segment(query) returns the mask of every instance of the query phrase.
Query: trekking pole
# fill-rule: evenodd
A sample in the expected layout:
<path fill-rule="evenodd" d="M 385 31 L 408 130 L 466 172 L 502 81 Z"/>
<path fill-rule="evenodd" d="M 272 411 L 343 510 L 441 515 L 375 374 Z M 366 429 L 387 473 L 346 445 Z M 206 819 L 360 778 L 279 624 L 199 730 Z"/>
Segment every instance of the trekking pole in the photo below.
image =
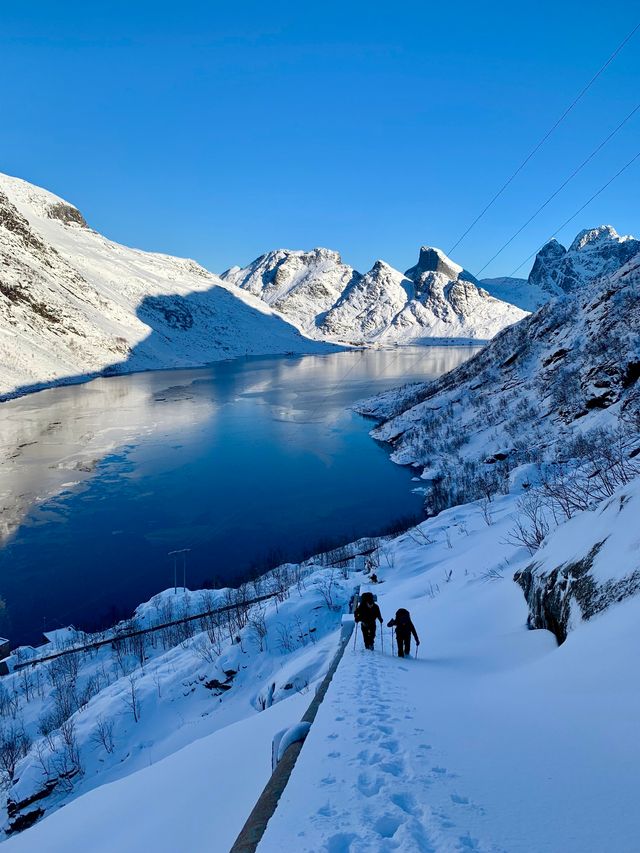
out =
<path fill-rule="evenodd" d="M 354 635 L 353 652 L 355 652 L 357 639 L 358 627 L 357 623 L 355 623 L 354 628 Z"/>
<path fill-rule="evenodd" d="M 381 652 L 383 656 L 384 654 L 384 628 L 385 627 L 381 626 Z"/>

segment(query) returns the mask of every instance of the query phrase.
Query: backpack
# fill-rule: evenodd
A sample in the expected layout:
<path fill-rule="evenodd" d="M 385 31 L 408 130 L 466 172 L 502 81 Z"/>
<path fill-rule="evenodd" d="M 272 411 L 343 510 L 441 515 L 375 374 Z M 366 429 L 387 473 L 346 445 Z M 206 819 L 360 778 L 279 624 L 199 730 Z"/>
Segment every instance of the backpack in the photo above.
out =
<path fill-rule="evenodd" d="M 396 627 L 401 628 L 409 628 L 411 623 L 409 611 L 401 607 L 396 613 L 395 617 L 395 621 Z"/>

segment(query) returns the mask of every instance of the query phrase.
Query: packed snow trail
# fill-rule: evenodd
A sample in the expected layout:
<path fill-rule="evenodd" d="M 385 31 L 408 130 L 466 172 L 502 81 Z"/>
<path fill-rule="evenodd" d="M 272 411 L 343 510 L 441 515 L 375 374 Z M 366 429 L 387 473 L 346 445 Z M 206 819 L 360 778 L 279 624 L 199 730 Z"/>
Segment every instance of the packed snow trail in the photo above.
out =
<path fill-rule="evenodd" d="M 310 814 L 311 833 L 306 830 L 307 820 L 295 820 L 295 850 L 317 853 L 319 837 L 327 853 L 370 853 L 395 850 L 420 853 L 454 850 L 498 851 L 470 836 L 465 828 L 468 812 L 482 817 L 483 810 L 459 789 L 456 776 L 443 767 L 424 730 L 429 707 L 418 707 L 412 684 L 416 678 L 425 679 L 428 662 L 412 659 L 396 659 L 380 653 L 380 630 L 373 653 L 363 650 L 361 636 L 355 653 L 350 646 L 342 662 L 301 755 L 290 784 L 259 848 L 262 853 L 280 848 L 270 841 L 270 831 L 279 838 L 288 816 Z M 431 789 L 438 789 L 437 801 L 448 800 L 450 808 L 431 808 L 425 803 L 434 799 Z M 318 786 L 300 788 L 299 782 L 310 774 L 321 782 Z M 386 628 L 385 649 L 389 647 L 390 632 Z"/>

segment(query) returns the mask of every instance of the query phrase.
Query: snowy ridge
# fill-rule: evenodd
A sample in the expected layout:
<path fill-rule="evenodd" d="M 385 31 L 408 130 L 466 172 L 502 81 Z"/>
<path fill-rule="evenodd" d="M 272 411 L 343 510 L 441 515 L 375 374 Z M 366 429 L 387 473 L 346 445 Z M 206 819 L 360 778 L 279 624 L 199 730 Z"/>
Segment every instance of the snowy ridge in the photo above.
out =
<path fill-rule="evenodd" d="M 303 338 L 297 330 L 253 296 L 223 282 L 193 261 L 131 249 L 112 242 L 89 228 L 79 211 L 65 200 L 19 179 L 0 174 L 0 357 L 3 367 L 0 377 L 0 396 L 9 396 L 64 381 L 71 381 L 108 370 L 117 373 L 157 368 L 198 366 L 220 359 L 242 355 L 322 351 L 322 345 Z"/>
<path fill-rule="evenodd" d="M 526 313 L 519 308 L 495 298 L 479 286 L 475 279 L 438 249 L 422 246 L 418 263 L 403 274 L 380 259 L 364 276 L 344 263 L 337 252 L 319 248 L 309 252 L 281 250 L 262 255 L 246 268 L 234 267 L 222 274 L 221 278 L 256 295 L 291 319 L 310 337 L 356 344 L 389 344 L 451 338 L 457 340 L 488 340 L 504 327 L 521 319 Z"/>

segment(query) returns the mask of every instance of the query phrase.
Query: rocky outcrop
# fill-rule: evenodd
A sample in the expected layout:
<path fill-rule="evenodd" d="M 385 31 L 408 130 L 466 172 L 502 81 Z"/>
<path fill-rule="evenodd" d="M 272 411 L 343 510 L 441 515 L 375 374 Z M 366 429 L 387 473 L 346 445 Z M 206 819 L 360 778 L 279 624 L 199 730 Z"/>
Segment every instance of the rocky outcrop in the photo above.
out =
<path fill-rule="evenodd" d="M 561 644 L 580 621 L 587 620 L 635 595 L 640 594 L 640 559 L 634 527 L 640 512 L 640 481 L 636 478 L 601 506 L 580 513 L 550 534 L 532 562 L 515 574 L 514 579 L 522 587 L 529 609 L 528 625 L 532 628 L 544 628 L 553 632 Z"/>

